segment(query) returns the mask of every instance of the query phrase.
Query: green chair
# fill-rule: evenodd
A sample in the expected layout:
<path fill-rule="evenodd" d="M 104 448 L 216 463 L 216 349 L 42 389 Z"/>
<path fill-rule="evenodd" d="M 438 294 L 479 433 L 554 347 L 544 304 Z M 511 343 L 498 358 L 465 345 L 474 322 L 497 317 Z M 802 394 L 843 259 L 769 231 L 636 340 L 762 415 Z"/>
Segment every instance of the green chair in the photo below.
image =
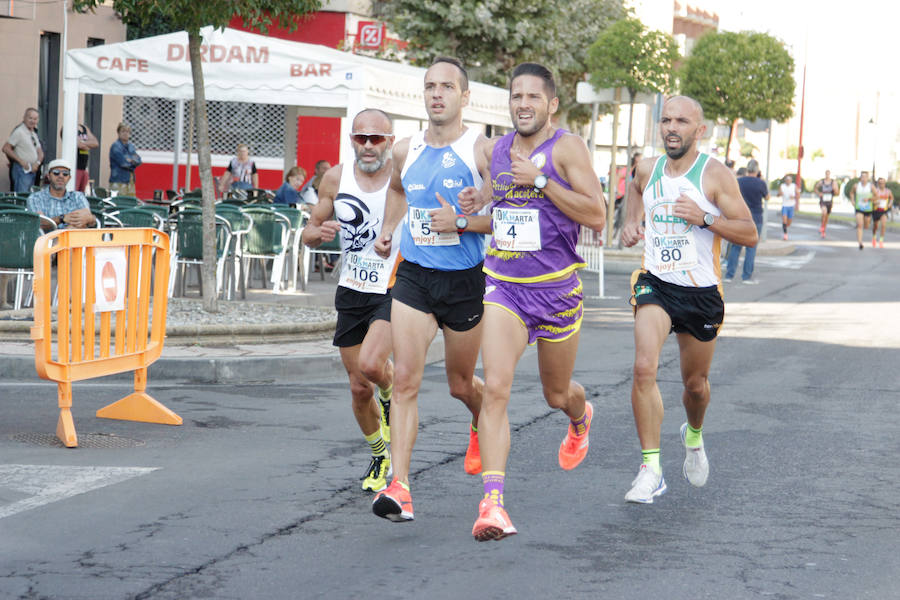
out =
<path fill-rule="evenodd" d="M 288 218 L 268 208 L 247 206 L 242 211 L 251 217 L 253 222 L 249 232 L 243 237 L 242 256 L 244 263 L 245 286 L 249 283 L 250 271 L 249 267 L 254 260 L 258 261 L 262 269 L 263 288 L 268 278 L 266 272 L 266 260 L 273 260 L 271 279 L 273 286 L 273 291 L 280 291 L 282 287 L 282 278 L 285 256 L 290 238 L 291 224 Z"/>
<path fill-rule="evenodd" d="M 281 204 L 274 204 L 270 206 L 272 210 L 287 217 L 291 224 L 291 233 L 289 245 L 291 256 L 291 273 L 287 278 L 291 283 L 290 291 L 296 291 L 297 287 L 298 270 L 305 267 L 307 262 L 301 261 L 301 253 L 303 249 L 301 241 L 302 231 L 307 219 L 306 219 L 302 210 Z M 300 276 L 301 287 L 305 292 L 307 279 L 305 273 Z M 307 254 L 303 253 L 303 258 L 307 258 Z"/>
<path fill-rule="evenodd" d="M 168 295 L 172 297 L 175 291 L 175 285 L 180 273 L 181 287 L 181 295 L 184 295 L 186 272 L 188 266 L 199 266 L 203 264 L 202 247 L 202 210 L 186 209 L 176 213 L 169 218 L 168 225 L 171 232 L 170 239 L 170 259 L 171 263 Z M 216 215 L 216 247 L 217 251 L 216 272 L 216 294 L 220 293 L 222 289 L 224 270 L 227 254 L 227 250 L 231 243 L 232 234 L 228 221 Z"/>
<path fill-rule="evenodd" d="M 115 208 L 120 209 L 133 208 L 141 205 L 142 203 L 137 198 L 125 196 L 118 196 L 114 197 L 106 198 L 105 201 Z"/>
<path fill-rule="evenodd" d="M 12 205 L 23 208 L 27 207 L 27 196 L 22 196 L 15 194 L 7 194 L 0 196 L 0 202 L 8 205 Z"/>
<path fill-rule="evenodd" d="M 14 309 L 18 310 L 25 305 L 30 305 L 33 297 L 33 290 L 29 291 L 28 296 L 23 303 L 23 298 L 26 280 L 30 281 L 34 278 L 33 259 L 33 252 L 35 243 L 42 234 L 41 221 L 53 221 L 41 215 L 19 208 L 0 209 L 0 274 L 16 275 L 16 284 L 14 304 Z M 5 302 L 6 289 L 4 285 L 0 291 Z"/>
<path fill-rule="evenodd" d="M 254 220 L 235 205 L 221 203 L 216 205 L 216 215 L 227 220 L 231 228 L 232 236 L 232 243 L 228 255 L 228 263 L 230 267 L 226 273 L 225 289 L 226 293 L 226 299 L 233 299 L 239 285 L 242 299 L 246 299 L 246 283 L 244 279 L 243 264 L 243 237 L 251 230 Z"/>
<path fill-rule="evenodd" d="M 109 191 L 105 188 L 101 187 L 94 187 L 94 193 L 96 197 L 103 198 L 108 198 L 110 195 Z"/>
<path fill-rule="evenodd" d="M 106 213 L 107 218 L 114 219 L 123 227 L 146 227 L 164 230 L 165 220 L 157 212 L 146 207 L 135 207 Z"/>

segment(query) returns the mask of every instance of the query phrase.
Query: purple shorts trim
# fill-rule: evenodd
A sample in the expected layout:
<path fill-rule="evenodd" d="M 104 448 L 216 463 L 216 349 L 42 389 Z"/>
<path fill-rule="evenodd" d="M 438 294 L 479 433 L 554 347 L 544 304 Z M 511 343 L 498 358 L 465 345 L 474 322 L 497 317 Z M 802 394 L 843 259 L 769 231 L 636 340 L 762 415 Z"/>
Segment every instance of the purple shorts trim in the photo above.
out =
<path fill-rule="evenodd" d="M 503 307 L 517 317 L 525 327 L 528 333 L 528 344 L 533 345 L 539 338 L 548 341 L 563 341 L 580 330 L 583 313 L 583 290 L 581 280 L 575 272 L 565 279 L 548 282 L 527 283 L 516 283 L 499 280 L 487 275 L 485 279 L 485 287 L 484 303 Z"/>

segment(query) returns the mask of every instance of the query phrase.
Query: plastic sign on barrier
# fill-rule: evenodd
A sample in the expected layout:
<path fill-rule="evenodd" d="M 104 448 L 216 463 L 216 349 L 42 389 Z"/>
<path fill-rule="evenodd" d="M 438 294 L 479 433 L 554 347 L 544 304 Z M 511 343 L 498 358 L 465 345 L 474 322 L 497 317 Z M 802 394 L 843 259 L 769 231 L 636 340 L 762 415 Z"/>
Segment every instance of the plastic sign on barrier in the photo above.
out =
<path fill-rule="evenodd" d="M 121 311 L 125 309 L 125 300 L 127 264 L 127 255 L 124 247 L 117 248 L 107 248 L 95 250 L 94 255 L 95 273 L 94 277 L 95 285 L 95 294 L 94 313 Z"/>

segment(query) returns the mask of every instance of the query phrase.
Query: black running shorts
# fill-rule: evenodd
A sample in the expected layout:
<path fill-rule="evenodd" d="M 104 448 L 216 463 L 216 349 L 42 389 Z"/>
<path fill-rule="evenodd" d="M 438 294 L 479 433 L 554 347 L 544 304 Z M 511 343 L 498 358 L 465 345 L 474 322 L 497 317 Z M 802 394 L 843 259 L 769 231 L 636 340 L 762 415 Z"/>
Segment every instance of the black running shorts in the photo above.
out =
<path fill-rule="evenodd" d="M 479 324 L 484 310 L 483 301 L 485 286 L 485 278 L 481 263 L 468 269 L 453 271 L 445 271 L 423 267 L 404 259 L 397 269 L 395 285 L 392 290 L 393 299 L 422 312 L 434 315 L 440 328 L 446 326 L 451 330 L 460 332 L 470 330 Z"/>
<path fill-rule="evenodd" d="M 724 320 L 724 302 L 717 286 L 701 287 L 688 287 L 667 283 L 648 272 L 638 270 L 632 277 L 632 303 L 635 307 L 647 304 L 656 304 L 664 309 L 672 321 L 671 331 L 678 333 L 687 333 L 704 342 L 714 340 Z"/>
<path fill-rule="evenodd" d="M 391 296 L 390 290 L 385 294 L 364 293 L 338 285 L 335 295 L 335 308 L 338 313 L 337 323 L 333 340 L 333 345 L 339 347 L 352 347 L 362 343 L 368 331 L 370 324 L 376 320 L 382 320 L 390 322 Z"/>

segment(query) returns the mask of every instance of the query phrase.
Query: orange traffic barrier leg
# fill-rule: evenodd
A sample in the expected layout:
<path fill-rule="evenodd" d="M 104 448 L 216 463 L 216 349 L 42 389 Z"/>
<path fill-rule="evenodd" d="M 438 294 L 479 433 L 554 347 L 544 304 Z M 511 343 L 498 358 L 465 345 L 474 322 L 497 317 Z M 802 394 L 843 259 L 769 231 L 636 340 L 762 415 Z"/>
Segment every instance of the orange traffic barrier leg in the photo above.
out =
<path fill-rule="evenodd" d="M 145 393 L 147 368 L 143 367 L 135 370 L 135 392 L 116 402 L 97 411 L 96 416 L 100 418 L 104 418 L 144 422 L 174 425 L 181 425 L 183 421 L 181 417 Z"/>
<path fill-rule="evenodd" d="M 71 411 L 72 401 L 71 386 L 71 382 L 60 382 L 58 385 L 58 398 L 60 411 L 56 434 L 65 446 L 70 448 L 77 447 L 77 436 Z"/>

